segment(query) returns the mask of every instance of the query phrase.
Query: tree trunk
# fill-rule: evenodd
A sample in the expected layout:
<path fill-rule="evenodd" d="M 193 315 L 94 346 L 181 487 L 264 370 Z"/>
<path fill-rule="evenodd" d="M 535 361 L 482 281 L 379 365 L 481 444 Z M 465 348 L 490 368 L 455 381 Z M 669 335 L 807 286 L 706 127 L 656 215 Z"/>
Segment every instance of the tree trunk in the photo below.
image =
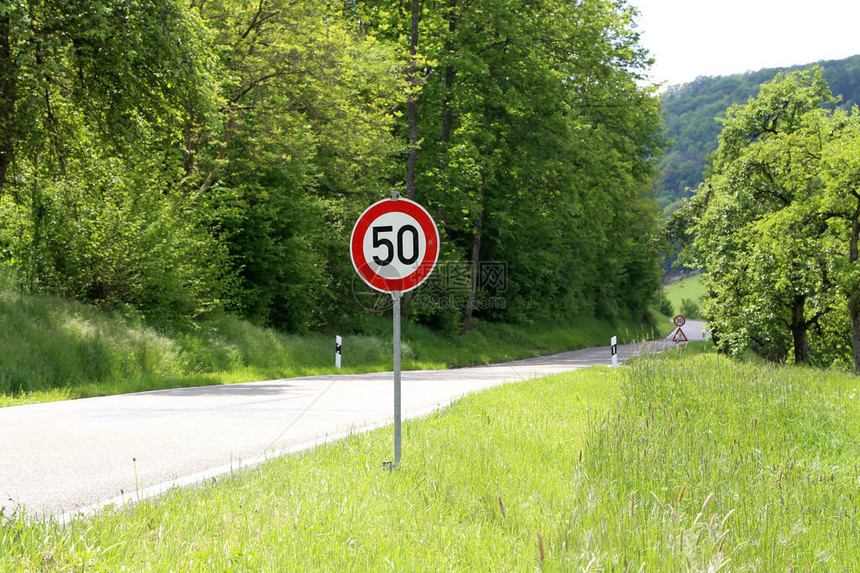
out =
<path fill-rule="evenodd" d="M 809 351 L 807 331 L 808 331 L 808 324 L 805 318 L 805 296 L 796 296 L 793 302 L 792 309 L 792 316 L 791 329 L 794 346 L 794 359 L 796 364 L 806 364 L 809 360 Z"/>
<path fill-rule="evenodd" d="M 419 25 L 421 18 L 421 0 L 412 0 L 410 47 L 409 84 L 409 92 L 407 98 L 407 112 L 409 140 L 406 176 L 406 194 L 409 199 L 414 199 L 416 193 L 415 184 L 415 170 L 418 142 L 418 131 L 417 127 L 418 117 L 418 97 L 416 91 L 418 85 L 416 59 L 419 36 Z"/>
<path fill-rule="evenodd" d="M 451 107 L 452 96 L 451 93 L 456 73 L 454 66 L 450 62 L 445 66 L 444 87 L 444 95 L 442 105 L 442 118 L 440 143 L 442 148 L 442 158 L 443 166 L 447 164 L 447 152 L 450 139 L 453 120 L 453 113 Z M 445 44 L 445 52 L 450 56 L 455 50 L 453 37 L 456 31 L 457 21 L 455 13 L 457 0 L 449 0 L 448 7 L 448 30 L 449 34 Z"/>
<path fill-rule="evenodd" d="M 486 191 L 486 175 L 483 169 L 481 172 L 481 190 L 479 200 L 477 216 L 475 224 L 475 232 L 472 243 L 470 262 L 470 289 L 463 321 L 463 332 L 471 330 L 471 323 L 477 298 L 478 275 L 483 225 L 484 203 Z"/>
<path fill-rule="evenodd" d="M 440 141 L 443 154 L 443 161 L 447 162 L 447 158 L 446 154 L 450 141 L 451 131 L 453 120 L 453 113 L 451 107 L 451 91 L 456 73 L 453 65 L 446 65 L 444 83 L 444 95 L 442 111 L 442 124 Z"/>
<path fill-rule="evenodd" d="M 854 375 L 860 375 L 860 293 L 856 292 L 850 294 L 848 302 L 849 315 L 851 323 L 852 333 L 851 341 L 854 370 Z M 858 240 L 860 240 L 860 205 L 859 203 L 851 223 L 851 233 L 849 249 L 849 261 L 851 269 L 855 266 L 858 259 Z"/>
<path fill-rule="evenodd" d="M 854 375 L 860 375 L 860 295 L 855 295 L 849 298 L 848 305 L 849 315 L 851 323 L 851 338 Z"/>
<path fill-rule="evenodd" d="M 15 107 L 16 95 L 16 77 L 17 71 L 14 64 L 10 41 L 11 23 L 11 16 L 6 16 L 0 22 L 0 197 L 6 182 L 8 170 L 14 158 Z"/>
<path fill-rule="evenodd" d="M 415 179 L 415 174 L 418 146 L 418 97 L 415 91 L 418 85 L 416 62 L 415 60 L 419 41 L 419 25 L 421 18 L 421 0 L 412 0 L 411 14 L 410 61 L 408 73 L 409 91 L 407 96 L 408 144 L 408 153 L 406 171 L 406 195 L 408 199 L 414 200 L 416 194 Z M 404 322 L 408 321 L 411 313 L 413 292 L 411 291 L 404 295 L 401 308 L 401 317 Z"/>

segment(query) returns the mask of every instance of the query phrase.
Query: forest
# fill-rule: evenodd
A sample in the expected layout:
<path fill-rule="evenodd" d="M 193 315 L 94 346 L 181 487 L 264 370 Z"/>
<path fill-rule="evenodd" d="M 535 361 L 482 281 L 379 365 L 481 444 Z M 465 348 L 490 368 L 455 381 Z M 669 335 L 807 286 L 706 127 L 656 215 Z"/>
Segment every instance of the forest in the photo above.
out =
<path fill-rule="evenodd" d="M 475 319 L 513 322 L 554 316 L 642 317 L 660 282 L 657 211 L 653 198 L 656 166 L 666 146 L 656 92 L 637 84 L 650 62 L 635 30 L 636 11 L 623 1 L 499 0 L 344 0 L 142 0 L 130 3 L 117 0 L 20 0 L 0 5 L 0 263 L 21 291 L 60 295 L 158 323 L 190 321 L 221 310 L 289 332 L 348 327 L 373 309 L 350 264 L 347 247 L 351 226 L 366 207 L 396 190 L 426 206 L 441 229 L 443 279 L 421 287 L 428 296 L 403 299 L 407 318 L 443 330 L 468 329 Z"/>
<path fill-rule="evenodd" d="M 800 71 L 810 65 L 800 65 L 785 69 L 767 69 L 721 77 L 701 77 L 690 83 L 669 87 L 661 96 L 661 108 L 665 115 L 666 135 L 673 143 L 671 149 L 661 158 L 659 166 L 662 173 L 657 199 L 667 215 L 679 207 L 683 198 L 688 198 L 704 179 L 709 156 L 716 151 L 722 126 L 715 118 L 724 116 L 730 106 L 744 103 L 756 96 L 762 84 L 771 81 L 778 72 Z M 860 103 L 860 54 L 846 59 L 821 62 L 823 77 L 839 101 L 826 104 L 829 108 L 840 107 L 847 109 Z"/>

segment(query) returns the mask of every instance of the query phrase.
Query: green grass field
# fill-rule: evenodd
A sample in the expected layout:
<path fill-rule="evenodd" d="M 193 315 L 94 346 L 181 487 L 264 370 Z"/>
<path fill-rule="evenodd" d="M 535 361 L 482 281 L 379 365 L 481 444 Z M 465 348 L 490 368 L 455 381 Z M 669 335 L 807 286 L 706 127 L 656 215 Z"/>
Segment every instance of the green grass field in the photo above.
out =
<path fill-rule="evenodd" d="M 334 335 L 312 334 L 292 335 L 261 328 L 226 314 L 180 328 L 157 329 L 143 322 L 99 311 L 58 297 L 21 295 L 0 278 L 0 402 L 2 406 L 179 387 L 199 386 L 334 373 Z M 519 325 L 480 323 L 470 333 L 439 333 L 413 323 L 403 324 L 403 369 L 428 369 L 489 363 L 609 343 L 610 336 L 618 335 L 620 342 L 640 340 L 651 335 L 647 327 L 633 321 L 611 323 L 591 318 L 561 322 Z M 392 369 L 391 318 L 367 318 L 357 334 L 343 333 L 343 374 Z"/>
<path fill-rule="evenodd" d="M 429 418 L 405 423 L 402 466 L 391 474 L 380 467 L 391 450 L 391 428 L 355 436 L 308 453 L 276 460 L 256 469 L 144 503 L 139 507 L 61 526 L 50 522 L 7 519 L 0 528 L 0 569 L 7 571 L 568 571 L 746 571 L 860 571 L 860 467 L 860 385 L 856 376 L 738 362 L 712 354 L 696 354 L 689 346 L 682 351 L 632 362 L 617 372 L 601 367 L 497 388 L 467 397 Z"/>
<path fill-rule="evenodd" d="M 680 313 L 683 300 L 688 299 L 692 300 L 701 308 L 706 293 L 701 274 L 683 279 L 667 286 L 663 289 L 672 306 L 676 313 Z"/>

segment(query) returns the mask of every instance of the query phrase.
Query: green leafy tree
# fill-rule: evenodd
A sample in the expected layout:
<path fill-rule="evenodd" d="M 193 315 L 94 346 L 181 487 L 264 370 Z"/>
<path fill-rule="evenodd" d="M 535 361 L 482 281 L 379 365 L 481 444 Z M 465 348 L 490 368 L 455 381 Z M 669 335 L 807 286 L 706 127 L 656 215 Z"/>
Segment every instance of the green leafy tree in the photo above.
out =
<path fill-rule="evenodd" d="M 0 225 L 0 243 L 6 263 L 14 266 L 24 286 L 34 290 L 49 290 L 100 304 L 127 305 L 161 317 L 191 316 L 220 305 L 227 279 L 222 270 L 225 252 L 201 222 L 207 218 L 200 204 L 177 192 L 182 159 L 182 128 L 193 117 L 205 116 L 215 105 L 213 61 L 208 50 L 205 29 L 184 3 L 167 0 L 150 0 L 139 2 L 6 2 L 0 8 L 0 207 L 5 215 Z"/>
<path fill-rule="evenodd" d="M 221 2 L 199 2 L 196 8 L 210 33 L 222 67 L 220 110 L 207 123 L 190 125 L 187 131 L 189 156 L 185 162 L 189 194 L 212 203 L 217 231 L 227 246 L 239 281 L 233 297 L 236 310 L 257 321 L 284 329 L 299 330 L 347 320 L 353 300 L 347 295 L 353 272 L 347 256 L 349 229 L 362 209 L 387 192 L 399 144 L 392 138 L 393 112 L 405 88 L 402 64 L 392 47 L 363 32 L 325 1 L 293 2 L 274 0 L 251 3 L 228 0 Z"/>
<path fill-rule="evenodd" d="M 648 198 L 654 162 L 662 148 L 657 100 L 636 86 L 636 71 L 647 65 L 647 58 L 631 28 L 634 14 L 626 5 L 594 0 L 573 5 L 555 1 L 525 2 L 510 0 L 499 2 L 451 0 L 426 4 L 422 15 L 420 55 L 427 68 L 420 96 L 419 149 L 416 164 L 416 199 L 429 205 L 443 227 L 447 259 L 463 263 L 470 277 L 461 322 L 467 330 L 476 314 L 486 318 L 517 319 L 595 312 L 608 316 L 640 313 L 659 283 L 655 244 L 650 240 L 658 225 L 652 202 Z M 480 261 L 505 261 L 508 265 L 504 310 L 476 312 L 472 303 L 482 294 L 478 274 Z M 408 29 L 406 13 L 369 1 L 357 8 L 360 19 L 404 46 Z"/>
<path fill-rule="evenodd" d="M 836 260 L 835 278 L 837 294 L 847 303 L 847 312 L 851 330 L 851 344 L 854 373 L 860 375 L 860 261 L 857 254 L 860 249 L 860 110 L 855 106 L 850 113 L 837 112 L 832 121 L 832 130 L 822 152 L 822 174 L 823 184 L 816 205 L 822 218 L 827 224 L 827 234 L 823 246 L 824 253 Z"/>
<path fill-rule="evenodd" d="M 0 5 L 0 192 L 6 192 L 11 168 L 19 182 L 36 163 L 63 171 L 67 155 L 74 152 L 76 131 L 81 123 L 103 139 L 99 142 L 122 152 L 136 146 L 138 139 L 155 127 L 167 138 L 189 110 L 200 114 L 209 106 L 213 86 L 202 27 L 183 3 L 172 0 L 146 0 L 138 2 L 36 1 L 21 0 Z"/>
<path fill-rule="evenodd" d="M 737 351 L 747 347 L 774 359 L 783 360 L 791 350 L 796 363 L 810 362 L 810 333 L 822 333 L 840 310 L 845 296 L 852 297 L 850 254 L 850 233 L 845 232 L 850 225 L 850 176 L 835 175 L 834 164 L 850 170 L 841 153 L 853 153 L 847 116 L 826 111 L 822 106 L 834 101 L 819 69 L 777 75 L 773 82 L 763 85 L 757 98 L 728 110 L 712 173 L 683 215 L 692 218 L 694 264 L 704 265 L 710 294 L 706 312 L 722 346 Z M 831 211 L 836 197 L 842 198 L 841 207 Z M 822 207 L 822 197 L 829 197 L 829 208 Z M 829 343 L 838 346 L 838 338 Z"/>

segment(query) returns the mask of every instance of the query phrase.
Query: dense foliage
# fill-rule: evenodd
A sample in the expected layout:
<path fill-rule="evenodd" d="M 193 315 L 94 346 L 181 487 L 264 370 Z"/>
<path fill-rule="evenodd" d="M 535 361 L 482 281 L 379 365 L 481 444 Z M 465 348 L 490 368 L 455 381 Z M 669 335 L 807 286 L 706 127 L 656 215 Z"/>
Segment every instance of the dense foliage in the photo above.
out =
<path fill-rule="evenodd" d="M 757 94 L 762 84 L 772 79 L 780 69 L 765 69 L 757 71 L 723 77 L 701 77 L 690 83 L 670 87 L 661 97 L 662 108 L 665 114 L 666 134 L 675 144 L 660 161 L 660 168 L 663 173 L 659 194 L 659 201 L 668 213 L 678 207 L 682 198 L 689 197 L 704 179 L 708 156 L 716 150 L 722 125 L 713 118 L 725 116 L 725 110 L 733 105 L 742 104 Z M 823 76 L 830 86 L 833 93 L 841 98 L 840 102 L 832 104 L 847 109 L 860 103 L 860 55 L 841 60 L 821 62 Z M 783 71 L 797 71 L 807 66 L 796 66 Z"/>
<path fill-rule="evenodd" d="M 256 321 L 290 330 L 349 324 L 366 312 L 370 295 L 358 285 L 346 252 L 350 228 L 363 208 L 398 188 L 429 208 L 442 230 L 446 275 L 404 301 L 408 315 L 442 328 L 468 327 L 474 315 L 499 320 L 594 313 L 603 316 L 640 316 L 660 280 L 653 237 L 658 218 L 648 194 L 663 145 L 657 99 L 635 82 L 649 62 L 633 31 L 635 12 L 623 2 L 587 0 L 574 4 L 557 0 L 454 0 L 394 5 L 373 0 L 346 2 L 267 0 L 147 0 L 135 3 L 20 0 L 0 6 L 0 256 L 26 290 L 61 294 L 162 319 L 197 316 L 212 309 L 228 308 Z M 493 262 L 491 281 L 482 278 L 482 262 Z"/>
<path fill-rule="evenodd" d="M 860 239 L 860 114 L 856 105 L 851 111 L 826 109 L 834 99 L 819 67 L 778 76 L 763 86 L 755 100 L 728 109 L 711 173 L 690 202 L 675 215 L 669 227 L 679 236 L 685 231 L 692 240 L 687 250 L 687 263 L 704 268 L 709 297 L 706 313 L 721 347 L 736 352 L 746 349 L 779 361 L 792 355 L 795 362 L 833 363 L 853 359 L 855 372 L 860 373 L 860 271 L 857 246 Z"/>

